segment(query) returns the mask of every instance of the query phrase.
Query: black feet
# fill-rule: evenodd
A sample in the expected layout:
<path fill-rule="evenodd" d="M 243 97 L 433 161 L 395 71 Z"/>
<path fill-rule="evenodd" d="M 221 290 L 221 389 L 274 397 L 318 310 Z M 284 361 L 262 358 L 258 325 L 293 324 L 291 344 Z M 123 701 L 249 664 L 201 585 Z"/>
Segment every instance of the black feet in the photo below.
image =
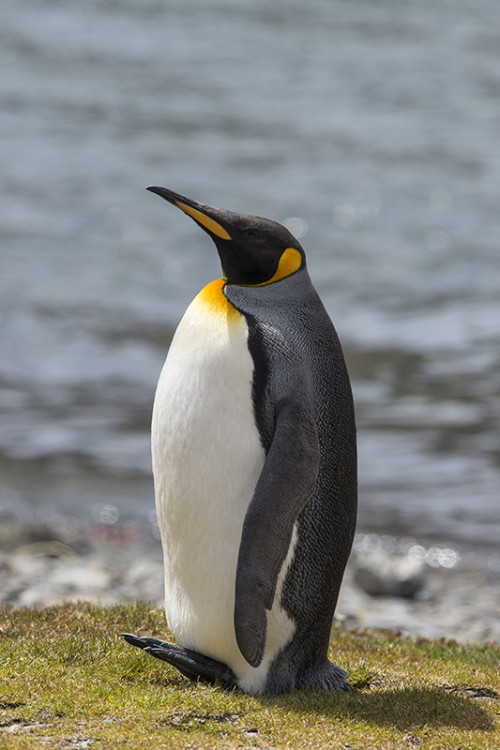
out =
<path fill-rule="evenodd" d="M 121 634 L 128 643 L 142 649 L 153 656 L 174 666 L 186 677 L 195 681 L 199 680 L 212 684 L 217 684 L 227 688 L 237 687 L 236 677 L 231 669 L 222 663 L 173 643 L 166 642 L 150 637 L 142 637 L 125 633 Z"/>

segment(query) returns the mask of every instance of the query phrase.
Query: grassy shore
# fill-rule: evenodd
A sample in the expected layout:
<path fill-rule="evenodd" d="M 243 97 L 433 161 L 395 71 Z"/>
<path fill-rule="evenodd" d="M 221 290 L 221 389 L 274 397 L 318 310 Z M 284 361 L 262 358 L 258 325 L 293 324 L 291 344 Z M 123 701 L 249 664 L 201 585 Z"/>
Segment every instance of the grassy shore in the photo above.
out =
<path fill-rule="evenodd" d="M 359 689 L 353 694 L 296 693 L 277 697 L 250 698 L 239 693 L 187 682 L 176 670 L 127 645 L 119 636 L 121 630 L 165 637 L 167 633 L 162 612 L 144 605 L 126 605 L 104 609 L 86 604 L 70 604 L 42 610 L 0 608 L 0 748 L 18 749 L 33 748 L 157 748 L 200 749 L 217 748 L 275 748 L 376 750 L 471 750 L 500 748 L 500 645 L 462 646 L 452 642 L 405 639 L 387 631 L 352 632 L 336 625 L 332 634 L 331 659 L 349 670 L 351 682 Z"/>

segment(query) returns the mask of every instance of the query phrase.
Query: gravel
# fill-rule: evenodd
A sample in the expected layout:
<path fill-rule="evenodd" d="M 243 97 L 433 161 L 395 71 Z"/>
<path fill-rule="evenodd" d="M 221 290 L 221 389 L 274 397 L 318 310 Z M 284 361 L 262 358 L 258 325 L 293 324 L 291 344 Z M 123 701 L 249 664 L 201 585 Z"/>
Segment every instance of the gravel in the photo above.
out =
<path fill-rule="evenodd" d="M 427 547 L 413 540 L 397 540 L 391 537 L 359 535 L 346 572 L 335 617 L 349 627 L 369 627 L 386 628 L 422 637 L 455 639 L 460 642 L 500 641 L 500 556 L 492 554 L 462 553 L 446 547 Z M 32 527 L 9 521 L 0 526 L 0 603 L 18 607 L 40 608 L 71 601 L 89 601 L 105 606 L 139 600 L 163 607 L 163 565 L 160 542 L 149 532 L 133 527 L 119 529 L 103 525 L 79 530 Z"/>

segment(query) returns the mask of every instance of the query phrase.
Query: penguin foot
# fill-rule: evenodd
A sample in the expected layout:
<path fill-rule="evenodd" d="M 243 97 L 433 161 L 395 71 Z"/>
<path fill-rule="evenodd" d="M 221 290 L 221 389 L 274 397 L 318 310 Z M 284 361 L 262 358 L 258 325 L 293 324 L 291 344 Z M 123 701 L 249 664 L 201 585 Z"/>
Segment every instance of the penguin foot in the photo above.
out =
<path fill-rule="evenodd" d="M 355 692 L 355 689 L 347 681 L 347 674 L 344 670 L 328 661 L 318 666 L 313 667 L 303 674 L 300 680 L 299 689 L 307 688 L 317 690 Z"/>
<path fill-rule="evenodd" d="M 214 685 L 219 685 L 226 688 L 233 688 L 238 686 L 235 674 L 227 665 L 179 645 L 167 642 L 151 637 L 143 637 L 123 632 L 122 637 L 130 644 L 142 649 L 147 653 L 174 666 L 186 677 L 194 681 L 202 681 Z"/>

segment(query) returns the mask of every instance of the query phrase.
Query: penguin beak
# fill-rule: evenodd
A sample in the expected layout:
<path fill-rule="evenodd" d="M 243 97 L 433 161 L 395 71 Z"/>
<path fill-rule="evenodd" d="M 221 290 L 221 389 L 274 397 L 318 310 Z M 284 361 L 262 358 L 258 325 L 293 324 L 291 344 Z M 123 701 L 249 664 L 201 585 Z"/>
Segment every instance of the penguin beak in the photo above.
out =
<path fill-rule="evenodd" d="M 232 241 L 229 233 L 215 217 L 220 213 L 220 209 L 204 205 L 166 188 L 158 186 L 148 186 L 147 190 L 158 195 L 181 210 L 190 217 L 206 231 L 215 238 Z"/>

